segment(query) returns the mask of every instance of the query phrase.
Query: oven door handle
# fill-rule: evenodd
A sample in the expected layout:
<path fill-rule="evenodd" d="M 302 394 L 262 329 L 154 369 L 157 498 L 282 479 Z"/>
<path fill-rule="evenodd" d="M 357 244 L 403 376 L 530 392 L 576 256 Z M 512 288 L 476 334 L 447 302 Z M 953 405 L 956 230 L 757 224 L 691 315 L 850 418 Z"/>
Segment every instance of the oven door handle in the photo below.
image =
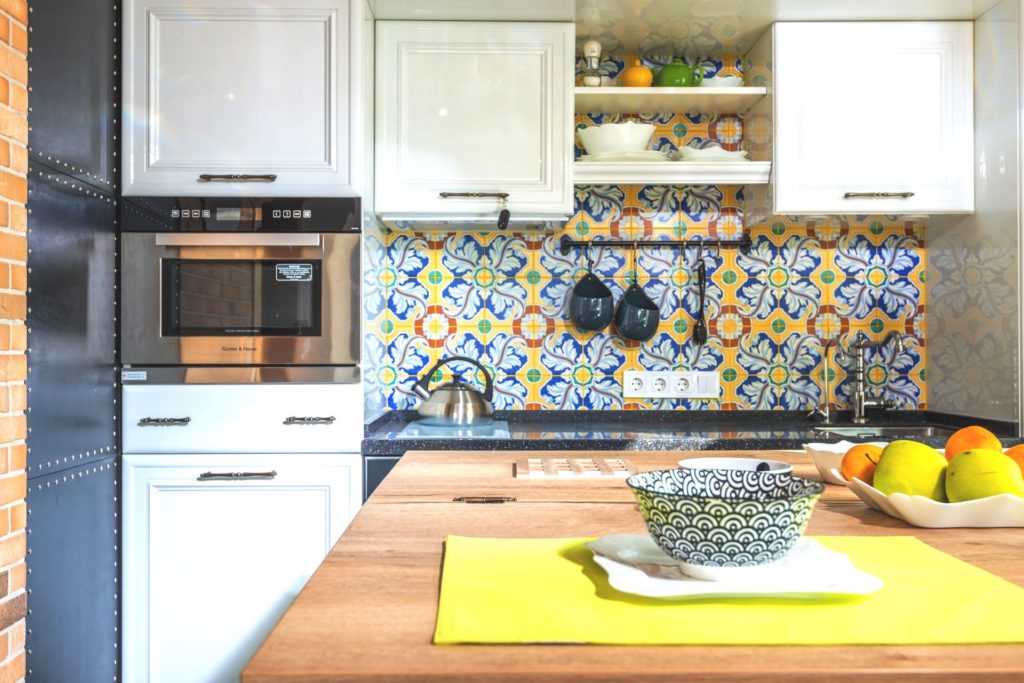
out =
<path fill-rule="evenodd" d="M 240 247 L 274 247 L 278 246 L 317 247 L 321 245 L 321 235 L 316 233 L 161 233 L 155 236 L 155 245 L 160 246 L 185 247 L 213 247 L 217 246 Z"/>

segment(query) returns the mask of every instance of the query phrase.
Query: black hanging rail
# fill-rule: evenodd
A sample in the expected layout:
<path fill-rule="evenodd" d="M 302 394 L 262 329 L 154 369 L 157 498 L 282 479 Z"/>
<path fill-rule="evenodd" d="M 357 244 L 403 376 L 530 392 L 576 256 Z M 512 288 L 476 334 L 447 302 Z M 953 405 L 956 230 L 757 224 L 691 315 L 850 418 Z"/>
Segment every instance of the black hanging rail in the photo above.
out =
<path fill-rule="evenodd" d="M 744 234 L 740 239 L 719 239 L 715 238 L 682 240 L 644 241 L 618 239 L 612 240 L 573 240 L 567 235 L 563 235 L 560 240 L 560 250 L 563 255 L 567 255 L 573 247 L 622 247 L 627 248 L 668 247 L 697 248 L 737 248 L 744 254 L 748 253 L 752 245 L 752 241 L 749 234 Z"/>

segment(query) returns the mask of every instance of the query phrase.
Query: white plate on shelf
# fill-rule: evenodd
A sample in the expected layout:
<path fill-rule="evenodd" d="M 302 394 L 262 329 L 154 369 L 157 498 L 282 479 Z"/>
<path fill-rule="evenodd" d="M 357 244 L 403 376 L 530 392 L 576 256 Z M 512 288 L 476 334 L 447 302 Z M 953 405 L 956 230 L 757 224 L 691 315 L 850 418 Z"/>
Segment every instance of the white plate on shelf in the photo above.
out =
<path fill-rule="evenodd" d="M 679 563 L 661 550 L 649 535 L 610 535 L 587 544 L 594 553 L 594 560 L 607 572 L 609 584 L 618 591 L 646 597 L 664 599 L 770 597 L 792 599 L 816 599 L 833 596 L 859 596 L 872 594 L 883 588 L 883 581 L 856 568 L 845 554 L 824 548 L 814 539 L 802 538 L 786 556 L 771 565 L 738 569 L 737 573 L 717 581 L 694 579 L 682 573 Z"/>
<path fill-rule="evenodd" d="M 746 158 L 749 153 L 745 150 L 726 150 L 718 145 L 701 148 L 686 146 L 681 147 L 671 154 L 669 158 L 675 161 L 750 161 Z"/>
<path fill-rule="evenodd" d="M 1004 494 L 976 500 L 953 503 L 943 503 L 921 496 L 894 493 L 887 495 L 870 485 L 856 478 L 851 481 L 845 480 L 837 468 L 833 468 L 832 475 L 841 481 L 857 495 L 868 506 L 919 527 L 934 528 L 974 527 L 979 528 L 1008 527 L 1024 527 L 1024 498 L 1011 494 Z"/>
<path fill-rule="evenodd" d="M 840 477 L 833 476 L 832 469 L 839 471 L 843 457 L 849 449 L 860 442 L 852 442 L 843 440 L 835 443 L 808 443 L 803 445 L 804 450 L 811 458 L 823 480 L 827 483 L 843 486 L 847 485 L 846 481 Z M 888 442 L 868 442 L 868 443 L 884 447 Z"/>

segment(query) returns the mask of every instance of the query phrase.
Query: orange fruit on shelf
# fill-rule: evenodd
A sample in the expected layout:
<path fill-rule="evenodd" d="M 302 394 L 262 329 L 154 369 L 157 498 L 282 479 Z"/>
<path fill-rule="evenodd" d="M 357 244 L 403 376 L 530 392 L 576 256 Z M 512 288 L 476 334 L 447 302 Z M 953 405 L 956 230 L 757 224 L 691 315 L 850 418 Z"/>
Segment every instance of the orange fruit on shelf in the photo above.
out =
<path fill-rule="evenodd" d="M 959 454 L 968 450 L 977 449 L 984 449 L 1002 452 L 1002 445 L 998 438 L 990 431 L 980 426 L 969 426 L 961 429 L 952 434 L 948 439 L 945 446 L 945 456 L 948 462 Z"/>
<path fill-rule="evenodd" d="M 1012 459 L 1013 459 L 1022 470 L 1024 474 L 1024 444 L 1019 444 L 1008 449 L 1004 454 Z"/>
<path fill-rule="evenodd" d="M 881 458 L 883 447 L 870 444 L 858 444 L 849 449 L 842 459 L 840 470 L 844 478 L 851 482 L 855 477 L 868 484 L 872 484 L 876 467 Z"/>

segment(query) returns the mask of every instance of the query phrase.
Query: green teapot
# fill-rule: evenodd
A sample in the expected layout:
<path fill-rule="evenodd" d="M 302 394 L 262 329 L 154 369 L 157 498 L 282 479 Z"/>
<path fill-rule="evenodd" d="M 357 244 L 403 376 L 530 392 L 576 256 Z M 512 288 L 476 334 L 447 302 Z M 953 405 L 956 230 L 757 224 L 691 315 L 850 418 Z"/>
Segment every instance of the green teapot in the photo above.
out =
<path fill-rule="evenodd" d="M 700 65 L 692 66 L 686 64 L 679 58 L 675 58 L 672 62 L 664 67 L 655 74 L 654 81 L 654 87 L 687 87 L 698 86 L 704 79 L 703 69 Z"/>

